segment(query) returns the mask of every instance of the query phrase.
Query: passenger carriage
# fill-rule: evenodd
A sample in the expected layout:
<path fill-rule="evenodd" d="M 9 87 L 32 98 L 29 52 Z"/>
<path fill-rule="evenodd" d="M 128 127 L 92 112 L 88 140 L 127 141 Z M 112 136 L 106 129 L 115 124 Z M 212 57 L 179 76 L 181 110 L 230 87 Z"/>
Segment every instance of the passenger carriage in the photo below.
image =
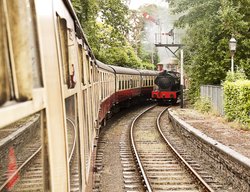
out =
<path fill-rule="evenodd" d="M 158 71 L 146 70 L 139 70 L 139 71 L 141 75 L 141 93 L 142 97 L 149 98 L 151 97 L 151 93 L 153 90 L 154 84 L 154 80 L 158 74 L 159 73 Z"/>
<path fill-rule="evenodd" d="M 98 70 L 99 74 L 99 98 L 100 100 L 99 117 L 98 119 L 100 123 L 101 122 L 105 119 L 106 115 L 110 112 L 111 108 L 115 105 L 115 74 L 113 69 L 105 64 L 99 61 L 97 61 Z"/>
<path fill-rule="evenodd" d="M 133 98 L 140 95 L 141 91 L 140 82 L 140 73 L 138 70 L 134 69 L 127 68 L 111 65 L 110 66 L 114 71 L 116 78 L 116 84 L 115 91 L 116 89 L 115 103 L 117 104 Z"/>
<path fill-rule="evenodd" d="M 154 72 L 143 71 L 115 66 L 109 66 L 96 60 L 79 23 L 70 1 L 55 0 L 51 1 L 38 0 L 34 1 L 30 0 L 21 1 L 11 0 L 2 0 L 0 4 L 1 27 L 0 32 L 0 84 L 0 117 L 0 129 L 9 129 L 14 122 L 18 124 L 28 117 L 33 116 L 39 117 L 39 124 L 37 128 L 40 134 L 41 152 L 43 187 L 43 191 L 69 191 L 74 188 L 73 184 L 76 179 L 79 191 L 91 190 L 95 154 L 100 125 L 105 119 L 109 111 L 118 105 L 141 95 L 147 96 L 153 85 L 152 83 Z M 74 127 L 75 149 L 72 154 L 70 145 L 72 137 L 72 127 Z M 71 154 L 76 162 L 76 167 L 72 168 Z M 5 173 L 4 167 L 9 166 L 1 166 L 0 174 Z M 76 170 L 77 174 L 72 173 Z M 6 155 L 9 149 L 7 147 Z"/>

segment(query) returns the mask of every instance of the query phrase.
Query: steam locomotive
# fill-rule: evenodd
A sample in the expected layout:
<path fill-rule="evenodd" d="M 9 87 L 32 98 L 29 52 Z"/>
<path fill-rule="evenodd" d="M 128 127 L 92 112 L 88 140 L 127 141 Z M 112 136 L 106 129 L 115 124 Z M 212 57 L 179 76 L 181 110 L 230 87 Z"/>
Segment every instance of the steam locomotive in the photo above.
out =
<path fill-rule="evenodd" d="M 159 104 L 160 103 L 166 103 L 175 104 L 180 96 L 181 91 L 180 90 L 180 74 L 177 72 L 169 71 L 165 70 L 161 72 L 160 72 L 158 76 L 155 78 L 154 82 L 156 86 L 152 92 L 152 98 L 157 100 Z"/>

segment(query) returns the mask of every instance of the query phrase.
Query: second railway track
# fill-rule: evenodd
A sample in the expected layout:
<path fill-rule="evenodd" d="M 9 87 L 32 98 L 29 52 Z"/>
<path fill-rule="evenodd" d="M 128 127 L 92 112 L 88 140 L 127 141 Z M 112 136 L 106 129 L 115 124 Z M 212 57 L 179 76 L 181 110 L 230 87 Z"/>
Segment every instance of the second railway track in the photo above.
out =
<path fill-rule="evenodd" d="M 157 115 L 158 117 L 158 126 L 160 126 L 159 120 L 162 114 L 161 112 L 165 109 L 162 107 L 153 107 L 140 114 L 133 122 L 131 126 L 131 141 L 133 149 L 139 169 L 142 175 L 145 188 L 146 191 L 214 191 L 210 185 L 199 175 L 185 159 L 187 157 L 185 153 L 178 153 L 166 138 L 164 139 L 160 133 L 157 128 Z M 196 164 L 192 160 L 190 163 Z M 180 141 L 176 140 L 174 141 L 178 143 Z"/>
<path fill-rule="evenodd" d="M 15 142 L 19 144 L 20 149 L 16 150 L 17 162 L 14 152 L 16 144 L 14 143 L 10 148 L 9 156 L 11 156 L 8 163 L 8 168 L 7 173 L 2 175 L 0 179 L 0 191 L 14 191 L 18 192 L 37 191 L 44 191 L 43 184 L 43 173 L 42 152 L 42 148 L 40 136 L 40 129 L 36 128 L 40 126 L 30 126 L 34 124 L 39 124 L 38 117 L 36 117 L 30 124 L 28 120 L 23 126 L 30 125 L 27 127 L 31 127 L 29 131 L 24 131 L 27 129 L 20 129 L 19 134 L 24 136 L 15 137 Z M 78 160 L 76 142 L 76 132 L 75 125 L 74 121 L 67 117 L 68 137 L 68 146 L 69 154 L 68 160 L 70 171 L 70 176 L 71 186 L 70 191 L 80 191 L 79 181 Z M 26 137 L 30 139 L 22 139 L 26 136 Z M 14 137 L 9 136 L 10 140 Z"/>

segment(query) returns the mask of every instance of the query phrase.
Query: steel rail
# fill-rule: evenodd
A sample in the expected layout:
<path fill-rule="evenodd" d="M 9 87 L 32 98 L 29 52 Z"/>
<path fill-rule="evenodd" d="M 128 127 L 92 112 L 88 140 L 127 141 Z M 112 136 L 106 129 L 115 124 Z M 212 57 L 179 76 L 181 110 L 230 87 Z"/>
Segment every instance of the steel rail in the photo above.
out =
<path fill-rule="evenodd" d="M 74 122 L 69 118 L 65 119 L 70 122 L 73 127 L 74 131 L 74 137 L 73 144 L 69 157 L 68 163 L 70 163 L 73 158 L 72 159 L 75 150 L 76 142 L 76 128 Z"/>
<path fill-rule="evenodd" d="M 40 151 L 41 153 L 42 147 L 41 145 L 26 161 L 21 164 L 13 174 L 9 176 L 9 177 L 0 187 L 0 191 L 3 191 L 6 187 L 9 182 L 20 172 L 24 169 L 26 165 L 32 161 L 39 153 Z M 74 138 L 73 145 L 69 158 L 68 162 L 71 162 L 75 148 L 76 144 L 76 129 L 74 123 L 71 119 L 67 118 L 68 121 L 72 124 L 74 131 Z"/>
<path fill-rule="evenodd" d="M 136 146 L 133 135 L 134 127 L 136 121 L 144 114 L 148 111 L 155 107 L 157 105 L 154 105 L 150 107 L 145 110 L 137 116 L 135 118 L 131 124 L 130 135 L 131 142 L 132 148 L 134 152 L 136 159 L 137 163 L 138 163 L 141 174 L 143 178 L 143 180 L 145 184 L 146 189 L 148 192 L 152 192 L 153 191 L 150 183 L 147 176 L 146 171 L 145 173 L 144 168 L 141 161 L 140 157 L 136 148 Z"/>
<path fill-rule="evenodd" d="M 182 162 L 185 168 L 198 182 L 202 187 L 204 191 L 209 192 L 214 192 L 214 191 L 202 178 L 188 163 L 177 151 L 171 144 L 167 138 L 166 138 L 161 129 L 160 123 L 160 119 L 163 114 L 169 107 L 167 107 L 161 112 L 157 118 L 157 126 L 158 130 L 163 138 L 167 144 L 168 146 L 176 157 Z"/>
<path fill-rule="evenodd" d="M 41 153 L 42 147 L 43 146 L 40 146 L 25 162 L 20 165 L 22 166 L 19 166 L 17 170 L 10 176 L 0 188 L 0 191 L 3 191 L 6 187 L 9 182 L 23 169 L 24 169 L 25 166 L 29 164 L 28 163 L 32 161 L 39 153 L 40 151 Z"/>

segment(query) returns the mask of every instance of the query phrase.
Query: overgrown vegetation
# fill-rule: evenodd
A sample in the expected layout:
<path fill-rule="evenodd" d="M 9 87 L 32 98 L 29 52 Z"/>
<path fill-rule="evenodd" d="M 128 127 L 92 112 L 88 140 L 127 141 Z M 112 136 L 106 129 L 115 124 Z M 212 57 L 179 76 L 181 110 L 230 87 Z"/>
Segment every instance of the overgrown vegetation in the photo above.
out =
<path fill-rule="evenodd" d="M 199 111 L 203 113 L 207 113 L 211 111 L 212 110 L 212 106 L 210 100 L 207 98 L 203 97 L 198 99 L 197 99 L 195 103 L 194 104 L 194 108 Z"/>
<path fill-rule="evenodd" d="M 234 60 L 236 68 L 238 67 L 243 69 L 247 77 L 250 77 L 250 0 L 190 0 L 170 0 L 173 12 L 182 15 L 176 24 L 176 27 L 181 27 L 186 29 L 186 36 L 183 43 L 185 44 L 184 57 L 185 69 L 191 81 L 191 99 L 195 96 L 199 90 L 200 85 L 205 84 L 219 85 L 225 79 L 227 71 L 230 69 L 230 53 L 228 44 L 232 34 L 234 34 L 234 36 L 237 41 L 237 49 Z"/>

